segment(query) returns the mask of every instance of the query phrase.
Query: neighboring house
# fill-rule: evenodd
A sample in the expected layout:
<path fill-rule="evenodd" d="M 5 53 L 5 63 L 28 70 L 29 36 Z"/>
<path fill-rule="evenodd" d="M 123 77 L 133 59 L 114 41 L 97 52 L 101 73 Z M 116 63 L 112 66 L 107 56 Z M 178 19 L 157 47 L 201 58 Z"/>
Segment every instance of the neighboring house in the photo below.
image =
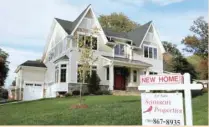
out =
<path fill-rule="evenodd" d="M 137 90 L 137 86 L 139 85 L 139 76 L 146 74 L 159 74 L 163 73 L 163 54 L 165 51 L 156 29 L 151 21 L 127 33 L 123 32 L 114 32 L 106 28 L 102 28 L 90 4 L 77 18 L 75 21 L 71 21 L 55 18 L 52 25 L 46 44 L 43 54 L 42 61 L 44 62 L 36 61 L 27 61 L 18 67 L 16 71 L 17 75 L 16 89 L 24 91 L 19 96 L 24 100 L 31 100 L 46 97 L 55 97 L 59 94 L 62 94 L 67 92 L 71 92 L 75 90 L 79 90 L 80 85 L 78 70 L 78 66 L 82 66 L 82 63 L 79 63 L 80 52 L 78 48 L 77 40 L 75 40 L 75 36 L 82 40 L 84 36 L 89 36 L 93 28 L 97 27 L 100 31 L 93 35 L 90 43 L 93 45 L 94 57 L 98 57 L 98 59 L 92 67 L 91 72 L 96 71 L 101 80 L 100 85 L 102 90 L 125 90 L 130 91 Z M 83 85 L 84 92 L 87 91 L 86 85 Z M 128 70 L 129 73 L 124 73 L 124 70 Z"/>

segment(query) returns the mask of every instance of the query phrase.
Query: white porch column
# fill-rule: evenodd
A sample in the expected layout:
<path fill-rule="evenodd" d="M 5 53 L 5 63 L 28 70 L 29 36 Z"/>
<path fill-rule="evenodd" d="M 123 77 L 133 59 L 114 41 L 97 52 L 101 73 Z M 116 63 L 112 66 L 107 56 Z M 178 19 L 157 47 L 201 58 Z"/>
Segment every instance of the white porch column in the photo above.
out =
<path fill-rule="evenodd" d="M 109 90 L 114 90 L 114 65 L 112 64 L 110 65 L 109 66 Z"/>
<path fill-rule="evenodd" d="M 146 71 L 146 75 L 149 75 L 149 69 L 147 67 Z"/>

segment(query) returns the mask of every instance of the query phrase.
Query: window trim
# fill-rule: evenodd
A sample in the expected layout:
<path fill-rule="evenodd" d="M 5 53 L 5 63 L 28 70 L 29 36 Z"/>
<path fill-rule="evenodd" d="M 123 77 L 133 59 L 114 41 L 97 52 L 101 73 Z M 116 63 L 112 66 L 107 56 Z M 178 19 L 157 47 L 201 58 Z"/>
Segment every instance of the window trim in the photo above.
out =
<path fill-rule="evenodd" d="M 138 71 L 137 70 L 133 70 L 132 74 L 133 72 L 133 82 L 136 83 L 138 82 L 137 75 L 138 75 Z M 134 80 L 134 77 L 136 76 L 136 80 Z M 135 74 L 136 71 L 136 75 Z"/>
<path fill-rule="evenodd" d="M 114 46 L 113 50 L 114 56 L 121 57 L 125 57 L 126 53 L 126 50 L 127 46 L 126 48 L 127 45 L 123 43 L 118 43 Z M 119 54 L 116 54 L 115 51 L 115 47 L 118 46 L 119 46 Z M 123 45 L 123 50 L 124 50 L 122 55 L 120 54 L 121 52 L 121 45 Z"/>
<path fill-rule="evenodd" d="M 78 31 L 77 34 L 78 39 L 77 37 L 76 41 L 77 39 L 77 48 L 79 48 L 79 43 L 78 45 L 79 40 L 79 35 L 87 36 L 91 36 L 97 38 L 97 49 L 95 50 L 96 49 L 92 49 L 93 51 L 97 51 L 99 48 L 98 35 L 91 35 L 90 33 L 86 33 Z M 91 39 L 91 47 L 92 45 L 92 37 Z"/>
<path fill-rule="evenodd" d="M 60 78 L 59 82 L 62 83 L 66 83 L 67 81 L 67 64 L 65 64 L 61 63 L 60 66 L 60 76 L 59 74 Z M 65 81 L 61 81 L 62 79 L 62 69 L 65 69 L 66 70 L 65 77 Z M 62 65 L 65 65 L 65 67 L 62 67 Z"/>
<path fill-rule="evenodd" d="M 158 58 L 158 50 L 157 46 L 151 45 L 143 44 L 143 56 L 144 58 L 157 60 Z M 144 48 L 145 46 L 148 47 L 148 57 L 145 57 Z M 149 57 L 149 48 L 152 48 L 152 58 Z M 156 58 L 154 58 L 155 54 L 154 56 L 154 51 L 155 47 L 157 52 Z"/>
<path fill-rule="evenodd" d="M 57 73 L 58 77 L 57 81 L 58 80 L 57 82 L 56 81 L 55 79 L 57 78 L 55 77 L 54 81 L 55 81 L 55 83 L 64 83 L 68 83 L 69 80 L 67 79 L 69 78 L 68 75 L 68 69 L 69 65 L 68 67 L 68 61 L 60 61 L 62 62 L 57 62 L 59 63 L 55 64 L 55 69 L 54 73 L 56 73 L 56 67 L 58 67 L 58 75 Z M 62 68 L 66 68 L 66 81 L 65 82 L 61 82 L 61 70 Z M 67 66 L 65 67 L 61 67 L 61 65 L 62 65 L 64 64 Z"/>
<path fill-rule="evenodd" d="M 106 70 L 106 80 L 109 81 L 110 77 L 109 69 L 111 68 L 107 67 Z"/>
<path fill-rule="evenodd" d="M 95 70 L 98 75 L 98 66 L 95 64 L 94 63 L 91 67 L 90 72 L 90 76 L 92 74 L 92 70 Z M 76 70 L 77 78 L 76 82 L 79 84 L 81 84 L 83 82 L 78 82 L 78 66 L 83 64 L 79 63 L 78 61 L 76 64 Z M 96 67 L 96 69 L 92 69 L 92 67 Z M 85 84 L 86 84 L 88 83 L 83 83 Z"/>

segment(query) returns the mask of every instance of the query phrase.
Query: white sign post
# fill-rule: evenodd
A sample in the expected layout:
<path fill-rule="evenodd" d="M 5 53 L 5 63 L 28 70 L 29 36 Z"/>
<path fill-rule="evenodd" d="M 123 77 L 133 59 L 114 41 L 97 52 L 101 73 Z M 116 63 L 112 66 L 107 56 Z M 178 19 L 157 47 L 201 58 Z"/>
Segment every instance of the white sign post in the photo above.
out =
<path fill-rule="evenodd" d="M 192 126 L 193 124 L 192 109 L 191 94 L 191 90 L 203 89 L 202 88 L 204 87 L 200 84 L 191 84 L 190 81 L 190 74 L 186 73 L 182 76 L 176 75 L 177 76 L 171 75 L 160 75 L 152 76 L 152 78 L 148 75 L 140 77 L 140 86 L 138 86 L 138 89 L 141 90 L 178 90 L 184 90 L 185 104 L 186 123 L 187 126 Z M 161 77 L 164 77 L 164 80 L 162 80 L 163 78 Z M 177 93 L 173 93 L 173 95 L 175 94 Z M 146 80 L 144 79 L 147 78 Z M 153 94 L 155 94 L 154 92 Z M 183 82 L 180 82 L 181 81 Z"/>

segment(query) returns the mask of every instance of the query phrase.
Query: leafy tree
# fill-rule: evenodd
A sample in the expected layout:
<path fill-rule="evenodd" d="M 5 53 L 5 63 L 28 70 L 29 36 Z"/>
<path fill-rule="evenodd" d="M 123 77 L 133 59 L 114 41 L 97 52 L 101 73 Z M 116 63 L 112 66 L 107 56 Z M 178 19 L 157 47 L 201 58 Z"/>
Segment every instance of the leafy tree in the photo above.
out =
<path fill-rule="evenodd" d="M 131 20 L 125 15 L 122 13 L 114 13 L 116 12 L 112 13 L 109 15 L 100 15 L 98 19 L 99 19 L 100 23 L 103 28 L 108 28 L 114 31 L 119 32 L 128 32 L 134 29 L 138 26 L 140 25 L 135 22 Z"/>
<path fill-rule="evenodd" d="M 206 59 L 208 58 L 208 24 L 204 19 L 203 17 L 200 17 L 198 18 L 194 21 L 192 26 L 190 28 L 190 32 L 191 30 L 194 34 L 195 35 L 190 35 L 186 37 L 182 40 L 182 43 L 186 45 L 185 51 L 194 53 L 194 54 L 202 57 Z"/>
<path fill-rule="evenodd" d="M 4 51 L 0 48 L 0 87 L 5 85 L 4 84 L 6 78 L 8 74 L 9 68 L 8 66 L 9 62 L 7 60 L 9 55 Z"/>
<path fill-rule="evenodd" d="M 89 93 L 95 94 L 96 92 L 100 90 L 100 89 L 99 85 L 101 80 L 100 79 L 96 72 L 94 71 L 93 71 L 89 79 L 88 86 Z"/>
<path fill-rule="evenodd" d="M 174 66 L 173 62 L 173 59 L 176 58 L 176 57 L 181 55 L 180 51 L 178 50 L 176 45 L 166 41 L 164 41 L 162 42 L 164 47 L 166 51 L 166 52 L 163 57 L 164 70 L 171 72 L 173 71 L 173 64 Z"/>
<path fill-rule="evenodd" d="M 198 69 L 199 67 L 200 74 L 200 78 L 203 79 L 208 79 L 208 24 L 204 19 L 203 17 L 199 17 L 194 21 L 192 26 L 190 28 L 190 32 L 191 30 L 194 34 L 195 35 L 190 35 L 186 37 L 182 40 L 182 43 L 185 44 L 186 48 L 184 49 L 185 51 L 194 53 L 194 55 L 200 56 L 202 58 L 199 62 Z"/>
<path fill-rule="evenodd" d="M 172 72 L 180 73 L 183 74 L 187 72 L 190 73 L 192 79 L 196 78 L 196 72 L 193 66 L 188 62 L 186 58 L 183 57 L 183 56 L 177 48 L 176 45 L 165 41 L 163 42 L 162 42 L 167 53 L 164 56 L 164 70 Z"/>

